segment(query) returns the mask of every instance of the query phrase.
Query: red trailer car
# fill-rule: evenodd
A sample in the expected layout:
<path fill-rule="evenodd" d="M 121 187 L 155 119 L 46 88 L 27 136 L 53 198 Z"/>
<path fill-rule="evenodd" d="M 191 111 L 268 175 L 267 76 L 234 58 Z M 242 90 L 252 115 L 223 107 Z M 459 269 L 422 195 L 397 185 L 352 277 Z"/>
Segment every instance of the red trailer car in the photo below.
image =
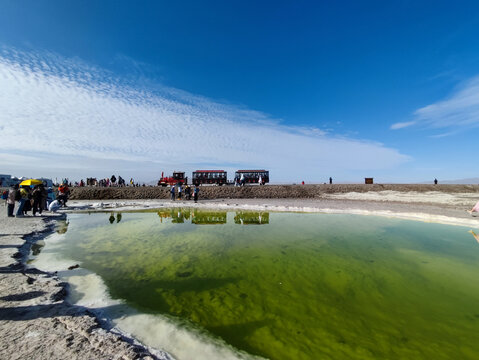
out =
<path fill-rule="evenodd" d="M 161 178 L 158 182 L 158 186 L 162 186 L 165 187 L 169 185 L 170 186 L 174 186 L 179 183 L 182 185 L 186 185 L 187 183 L 187 178 L 185 178 L 185 172 L 173 172 L 173 175 L 169 177 L 164 177 L 164 173 L 162 172 Z"/>

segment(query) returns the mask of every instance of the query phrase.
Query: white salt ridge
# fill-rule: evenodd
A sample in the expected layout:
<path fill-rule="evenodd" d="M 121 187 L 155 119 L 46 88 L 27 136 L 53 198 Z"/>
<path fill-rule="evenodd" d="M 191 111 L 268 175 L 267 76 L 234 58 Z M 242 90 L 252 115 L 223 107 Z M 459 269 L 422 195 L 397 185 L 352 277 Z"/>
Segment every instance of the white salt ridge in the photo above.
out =
<path fill-rule="evenodd" d="M 55 248 L 57 248 L 63 239 L 62 235 L 57 233 L 53 233 L 45 239 L 45 244 L 47 248 L 42 250 L 39 256 L 30 256 L 30 258 L 34 259 L 34 263 L 29 264 L 34 267 L 46 272 L 60 272 L 67 269 L 72 265 L 79 264 L 75 260 L 66 258 L 62 255 L 57 252 L 55 252 Z"/>
<path fill-rule="evenodd" d="M 479 199 L 479 194 L 473 193 L 446 193 L 434 191 L 428 192 L 417 192 L 413 191 L 407 192 L 403 192 L 388 190 L 386 191 L 373 191 L 361 193 L 357 192 L 325 194 L 321 197 L 328 199 L 360 200 L 367 201 L 397 201 L 409 203 L 418 203 L 441 204 L 453 205 L 469 207 L 470 205 L 475 203 Z"/>

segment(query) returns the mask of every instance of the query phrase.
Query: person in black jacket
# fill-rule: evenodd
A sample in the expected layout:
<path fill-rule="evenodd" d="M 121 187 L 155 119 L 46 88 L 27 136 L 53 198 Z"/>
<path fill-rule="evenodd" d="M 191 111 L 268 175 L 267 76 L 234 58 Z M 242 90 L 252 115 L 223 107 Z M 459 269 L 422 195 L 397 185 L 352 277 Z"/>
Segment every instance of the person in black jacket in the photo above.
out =
<path fill-rule="evenodd" d="M 194 193 L 194 202 L 196 203 L 198 200 L 199 190 L 199 186 L 195 186 Z"/>
<path fill-rule="evenodd" d="M 34 189 L 32 194 L 33 202 L 33 214 L 35 217 L 37 210 L 41 216 L 44 206 L 45 200 L 47 196 L 47 192 L 45 189 L 43 184 L 38 184 Z"/>

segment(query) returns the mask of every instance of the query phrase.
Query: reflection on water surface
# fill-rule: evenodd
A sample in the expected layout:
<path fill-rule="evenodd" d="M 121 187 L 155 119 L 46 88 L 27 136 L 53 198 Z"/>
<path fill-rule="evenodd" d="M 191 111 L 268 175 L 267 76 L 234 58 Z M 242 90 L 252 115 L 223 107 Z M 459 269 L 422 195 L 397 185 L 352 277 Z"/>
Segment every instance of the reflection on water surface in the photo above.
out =
<path fill-rule="evenodd" d="M 190 224 L 203 225 L 209 224 L 210 225 L 227 224 L 227 211 L 209 211 L 194 209 L 193 210 L 189 209 L 176 208 L 174 209 L 164 209 L 157 212 L 161 220 L 166 219 L 171 219 L 172 223 L 183 223 L 190 220 Z M 234 223 L 243 225 L 252 224 L 256 224 L 260 225 L 269 223 L 269 212 L 257 212 L 237 211 L 234 219 Z"/>
<path fill-rule="evenodd" d="M 476 359 L 479 353 L 477 334 L 479 330 L 479 245 L 465 228 L 381 218 L 345 215 L 268 213 L 262 212 L 225 212 L 175 208 L 151 212 L 72 215 L 63 240 L 56 248 L 49 250 L 48 242 L 42 252 L 54 251 L 76 261 L 102 277 L 112 297 L 125 300 L 131 307 L 150 314 L 166 314 L 186 321 L 249 353 L 275 359 Z M 235 226 L 238 224 L 268 224 L 268 226 Z"/>
<path fill-rule="evenodd" d="M 235 224 L 248 225 L 252 224 L 257 225 L 269 224 L 269 213 L 267 212 L 254 212 L 238 211 L 240 212 L 236 212 L 234 219 Z"/>

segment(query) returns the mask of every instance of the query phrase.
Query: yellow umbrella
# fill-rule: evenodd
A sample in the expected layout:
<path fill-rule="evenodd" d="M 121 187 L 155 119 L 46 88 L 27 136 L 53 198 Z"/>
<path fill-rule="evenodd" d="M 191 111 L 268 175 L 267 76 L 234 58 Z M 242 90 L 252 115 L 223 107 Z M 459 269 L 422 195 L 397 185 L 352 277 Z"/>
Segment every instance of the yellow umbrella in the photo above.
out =
<path fill-rule="evenodd" d="M 40 180 L 34 179 L 23 180 L 19 185 L 21 186 L 25 186 L 38 185 L 44 183 Z"/>

